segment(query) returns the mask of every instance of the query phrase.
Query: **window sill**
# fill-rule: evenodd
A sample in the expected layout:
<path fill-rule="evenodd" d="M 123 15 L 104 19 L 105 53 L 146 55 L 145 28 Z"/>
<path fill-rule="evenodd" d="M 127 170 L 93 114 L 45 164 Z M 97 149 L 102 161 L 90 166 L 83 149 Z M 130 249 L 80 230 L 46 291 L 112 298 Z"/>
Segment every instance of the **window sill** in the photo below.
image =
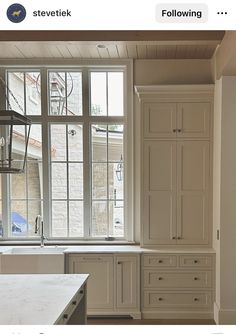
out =
<path fill-rule="evenodd" d="M 100 246 L 107 245 L 105 246 L 112 245 L 138 245 L 140 244 L 133 241 L 119 240 L 108 241 L 102 240 L 85 240 L 81 241 L 69 240 L 59 240 L 51 241 L 53 240 L 49 240 L 44 242 L 45 246 L 56 246 L 54 245 L 63 246 L 74 246 L 95 245 L 102 245 Z M 4 240 L 0 241 L 0 246 L 13 246 L 11 245 L 20 246 L 40 246 L 40 242 L 38 242 L 34 240 Z"/>

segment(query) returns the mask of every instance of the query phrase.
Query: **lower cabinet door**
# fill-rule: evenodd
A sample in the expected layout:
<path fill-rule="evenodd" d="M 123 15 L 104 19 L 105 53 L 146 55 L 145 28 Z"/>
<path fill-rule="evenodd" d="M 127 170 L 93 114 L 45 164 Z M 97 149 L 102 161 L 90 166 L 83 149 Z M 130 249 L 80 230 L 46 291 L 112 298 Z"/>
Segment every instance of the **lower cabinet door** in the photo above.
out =
<path fill-rule="evenodd" d="M 134 256 L 116 256 L 116 277 L 117 283 L 116 298 L 117 302 L 116 303 L 117 309 L 137 309 L 139 302 L 139 264 L 138 257 Z"/>
<path fill-rule="evenodd" d="M 74 255 L 69 257 L 69 273 L 85 273 L 90 275 L 88 280 L 87 289 L 87 301 L 88 311 L 92 310 L 113 309 L 114 307 L 114 263 L 113 256 L 105 255 L 107 256 L 92 254 L 94 255 L 88 254 L 89 255 L 78 256 Z"/>

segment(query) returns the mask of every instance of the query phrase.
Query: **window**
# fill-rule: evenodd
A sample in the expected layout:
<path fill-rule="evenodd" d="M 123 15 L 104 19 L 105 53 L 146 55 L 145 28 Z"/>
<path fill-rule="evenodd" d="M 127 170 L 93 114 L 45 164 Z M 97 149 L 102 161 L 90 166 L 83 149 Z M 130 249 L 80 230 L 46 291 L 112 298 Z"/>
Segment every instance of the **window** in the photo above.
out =
<path fill-rule="evenodd" d="M 4 175 L 0 178 L 4 196 L 0 196 L 0 236 L 5 239 L 24 239 L 29 240 L 38 238 L 34 231 L 35 218 L 39 214 L 43 217 L 46 235 L 49 240 L 109 240 L 118 239 L 131 240 L 132 236 L 130 232 L 133 227 L 128 224 L 132 203 L 131 192 L 132 182 L 127 183 L 128 175 L 128 143 L 127 138 L 128 120 L 126 92 L 127 82 L 127 66 L 121 66 L 117 68 L 84 67 L 71 69 L 56 68 L 45 68 L 30 70 L 15 70 L 10 69 L 6 70 L 6 76 L 9 88 L 9 100 L 11 108 L 16 111 L 30 116 L 33 124 L 31 129 L 26 170 L 25 174 L 13 175 L 8 176 Z M 20 156 L 20 134 L 14 133 L 18 140 L 15 150 L 15 157 Z"/>
<path fill-rule="evenodd" d="M 119 124 L 91 124 L 92 151 L 91 167 L 92 175 L 92 235 L 104 237 L 108 235 L 116 237 L 120 237 L 124 236 L 124 186 L 123 147 L 123 125 Z"/>
<path fill-rule="evenodd" d="M 10 185 L 10 198 L 9 207 L 10 211 L 11 227 L 9 233 L 11 237 L 35 237 L 35 230 L 34 226 L 36 215 L 43 215 L 43 195 L 42 172 L 42 139 L 41 124 L 32 124 L 31 129 L 30 140 L 28 146 L 28 150 L 26 166 L 24 174 L 13 174 L 9 177 Z M 18 151 L 14 152 L 15 158 L 16 160 L 20 154 L 20 148 L 19 146 Z M 20 144 L 20 134 L 16 133 L 14 135 L 19 137 L 17 144 Z"/>
<path fill-rule="evenodd" d="M 83 186 L 83 126 L 75 123 L 73 124 L 50 124 L 51 160 L 51 210 L 52 232 L 52 237 L 84 237 L 83 228 L 84 221 L 83 217 L 84 203 L 83 199 L 84 195 Z"/>

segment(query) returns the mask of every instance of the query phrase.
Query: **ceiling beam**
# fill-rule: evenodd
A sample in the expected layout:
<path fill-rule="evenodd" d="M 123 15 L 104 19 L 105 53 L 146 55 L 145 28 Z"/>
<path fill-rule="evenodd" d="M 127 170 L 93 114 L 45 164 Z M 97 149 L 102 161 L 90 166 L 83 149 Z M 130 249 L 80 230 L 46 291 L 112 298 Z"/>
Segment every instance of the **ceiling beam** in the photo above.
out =
<path fill-rule="evenodd" d="M 152 31 L 99 31 L 94 31 L 0 31 L 0 41 L 191 41 L 196 41 L 200 40 L 203 41 L 214 40 L 218 41 L 223 39 L 225 31 L 157 31 L 150 30 Z"/>

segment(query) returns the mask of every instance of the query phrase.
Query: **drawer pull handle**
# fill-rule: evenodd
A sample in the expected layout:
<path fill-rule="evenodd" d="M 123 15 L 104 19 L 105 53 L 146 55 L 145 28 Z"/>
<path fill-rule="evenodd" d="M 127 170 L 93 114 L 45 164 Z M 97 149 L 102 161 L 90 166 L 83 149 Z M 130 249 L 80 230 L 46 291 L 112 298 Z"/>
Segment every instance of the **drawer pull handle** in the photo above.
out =
<path fill-rule="evenodd" d="M 159 301 L 163 301 L 163 298 L 159 297 L 161 298 L 158 298 Z"/>
<path fill-rule="evenodd" d="M 163 280 L 163 278 L 162 277 L 158 277 L 158 280 Z"/>
<path fill-rule="evenodd" d="M 198 260 L 194 260 L 195 265 L 197 262 L 198 264 Z"/>
<path fill-rule="evenodd" d="M 199 299 L 198 298 L 194 298 L 194 301 L 199 301 Z"/>
<path fill-rule="evenodd" d="M 195 282 L 197 279 L 198 281 L 198 277 L 194 277 Z"/>
<path fill-rule="evenodd" d="M 63 317 L 63 319 L 68 319 L 68 314 L 64 314 Z"/>
<path fill-rule="evenodd" d="M 77 303 L 77 301 L 73 301 L 72 304 L 72 305 L 76 305 Z"/>
<path fill-rule="evenodd" d="M 158 263 L 163 263 L 163 261 L 161 260 L 159 260 Z"/>

